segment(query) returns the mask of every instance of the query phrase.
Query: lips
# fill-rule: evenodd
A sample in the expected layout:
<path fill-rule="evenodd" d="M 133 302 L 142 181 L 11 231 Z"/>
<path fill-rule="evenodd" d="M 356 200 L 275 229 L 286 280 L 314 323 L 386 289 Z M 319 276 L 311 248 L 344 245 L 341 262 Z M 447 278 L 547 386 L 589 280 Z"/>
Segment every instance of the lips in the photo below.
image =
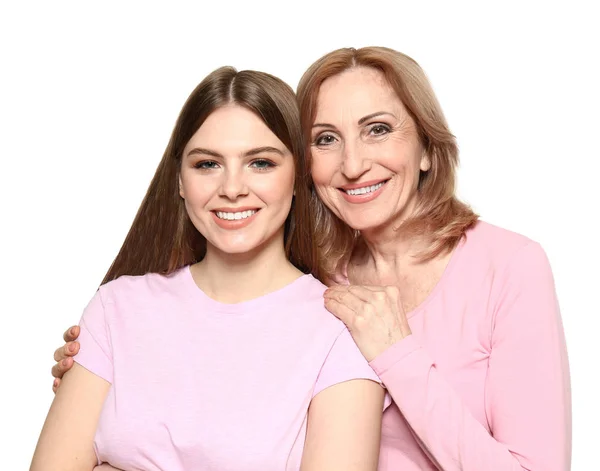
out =
<path fill-rule="evenodd" d="M 218 218 L 225 220 L 238 220 L 245 219 L 251 216 L 257 212 L 257 210 L 246 210 L 244 211 L 214 211 Z"/>
<path fill-rule="evenodd" d="M 364 194 L 375 191 L 389 181 L 389 179 L 379 179 L 377 180 L 371 180 L 369 181 L 346 185 L 339 187 L 338 190 L 342 191 L 348 194 L 353 195 Z"/>
<path fill-rule="evenodd" d="M 215 223 L 221 228 L 230 230 L 239 229 L 246 226 L 252 222 L 261 208 L 249 207 L 229 208 L 223 207 L 211 210 Z"/>
<path fill-rule="evenodd" d="M 378 197 L 385 187 L 389 179 L 381 179 L 377 180 L 374 180 L 347 185 L 338 188 L 345 200 L 351 203 L 366 203 Z"/>

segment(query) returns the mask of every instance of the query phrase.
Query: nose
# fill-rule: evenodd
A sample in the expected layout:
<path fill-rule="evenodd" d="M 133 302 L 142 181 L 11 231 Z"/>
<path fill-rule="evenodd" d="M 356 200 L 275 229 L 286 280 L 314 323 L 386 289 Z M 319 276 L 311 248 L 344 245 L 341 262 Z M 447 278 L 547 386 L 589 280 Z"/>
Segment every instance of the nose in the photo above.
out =
<path fill-rule="evenodd" d="M 366 154 L 365 149 L 362 149 L 359 143 L 355 143 L 350 141 L 346 141 L 343 146 L 341 172 L 350 180 L 355 180 L 371 169 L 372 165 L 372 161 Z"/>
<path fill-rule="evenodd" d="M 236 169 L 229 169 L 223 174 L 223 178 L 219 193 L 222 196 L 234 201 L 239 197 L 248 195 L 248 188 L 244 176 L 243 171 Z"/>

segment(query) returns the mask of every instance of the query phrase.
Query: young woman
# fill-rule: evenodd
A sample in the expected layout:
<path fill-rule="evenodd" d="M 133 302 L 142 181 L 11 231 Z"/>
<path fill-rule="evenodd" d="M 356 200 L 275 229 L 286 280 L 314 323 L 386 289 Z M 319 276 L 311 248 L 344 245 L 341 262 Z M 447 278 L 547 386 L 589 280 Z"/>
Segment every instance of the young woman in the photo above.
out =
<path fill-rule="evenodd" d="M 325 310 L 322 299 L 325 287 L 310 274 L 318 274 L 309 204 L 309 188 L 294 93 L 283 81 L 263 73 L 222 68 L 210 74 L 190 95 L 180 114 L 165 153 L 129 233 L 104 282 L 82 314 L 79 339 L 81 347 L 52 404 L 33 458 L 31 470 L 89 470 L 104 462 L 117 469 L 172 470 L 376 470 L 384 395 L 379 381 L 356 346 L 344 325 Z"/>

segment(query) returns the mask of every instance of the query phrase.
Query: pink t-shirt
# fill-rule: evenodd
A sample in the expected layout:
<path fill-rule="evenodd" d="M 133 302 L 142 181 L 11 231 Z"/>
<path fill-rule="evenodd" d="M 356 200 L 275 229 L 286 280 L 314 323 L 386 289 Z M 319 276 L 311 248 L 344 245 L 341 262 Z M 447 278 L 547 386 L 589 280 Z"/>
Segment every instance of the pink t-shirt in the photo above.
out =
<path fill-rule="evenodd" d="M 568 364 L 563 330 L 550 265 L 540 245 L 522 236 L 479 221 L 467 234 L 455 251 L 440 281 L 424 302 L 407 316 L 413 334 L 388 349 L 371 363 L 395 401 L 384 413 L 379 470 L 389 471 L 417 471 L 442 469 L 446 471 L 492 471 L 523 470 L 564 471 L 570 468 L 571 442 L 571 405 Z"/>
<path fill-rule="evenodd" d="M 304 444 L 308 408 L 312 398 L 325 388 L 344 381 L 361 378 L 380 382 L 359 351 L 344 325 L 324 309 L 322 294 L 325 287 L 310 275 L 303 276 L 281 290 L 253 300 L 237 304 L 222 304 L 206 296 L 193 281 L 188 266 L 167 277 L 155 274 L 137 277 L 124 276 L 101 287 L 85 310 L 81 322 L 81 351 L 75 358 L 78 363 L 112 384 L 102 412 L 95 439 L 98 460 L 125 470 L 155 470 L 184 471 L 298 470 Z"/>

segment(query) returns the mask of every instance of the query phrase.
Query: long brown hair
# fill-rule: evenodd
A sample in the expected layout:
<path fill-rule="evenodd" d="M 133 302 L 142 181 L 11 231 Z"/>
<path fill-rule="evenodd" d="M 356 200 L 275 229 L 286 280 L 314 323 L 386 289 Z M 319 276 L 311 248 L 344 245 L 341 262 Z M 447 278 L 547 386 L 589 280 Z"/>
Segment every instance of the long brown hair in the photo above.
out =
<path fill-rule="evenodd" d="M 295 158 L 295 194 L 290 213 L 286 221 L 284 238 L 286 254 L 292 263 L 303 272 L 318 275 L 320 270 L 317 265 L 316 245 L 313 238 L 314 226 L 309 207 L 310 193 L 310 176 L 304 153 L 298 108 L 293 89 L 280 79 L 266 73 L 246 70 L 237 72 L 233 67 L 222 67 L 209 74 L 193 91 L 186 101 L 177 119 L 168 144 L 131 227 L 119 252 L 103 280 L 102 285 L 123 275 L 143 275 L 147 273 L 169 274 L 182 267 L 202 260 L 206 252 L 206 240 L 191 223 L 179 193 L 178 180 L 184 148 L 209 115 L 220 107 L 230 104 L 242 106 L 255 113 L 284 144 Z"/>
<path fill-rule="evenodd" d="M 431 160 L 431 169 L 421 173 L 418 186 L 419 198 L 414 214 L 398 228 L 409 234 L 427 236 L 430 240 L 430 246 L 417 257 L 422 261 L 426 261 L 456 246 L 465 232 L 477 219 L 477 215 L 464 203 L 457 199 L 455 192 L 456 168 L 458 164 L 458 149 L 455 138 L 450 131 L 438 101 L 423 70 L 412 58 L 392 49 L 380 47 L 366 47 L 361 49 L 347 48 L 339 49 L 327 54 L 311 65 L 300 80 L 297 93 L 304 136 L 306 154 L 309 165 L 312 157 L 310 151 L 311 129 L 316 116 L 317 100 L 321 85 L 326 79 L 356 67 L 367 67 L 381 71 L 414 120 L 422 143 Z M 330 277 L 347 262 L 360 238 L 360 234 L 334 215 L 318 197 L 313 186 L 310 200 L 316 216 L 316 238 L 323 257 L 330 262 L 327 272 Z"/>

